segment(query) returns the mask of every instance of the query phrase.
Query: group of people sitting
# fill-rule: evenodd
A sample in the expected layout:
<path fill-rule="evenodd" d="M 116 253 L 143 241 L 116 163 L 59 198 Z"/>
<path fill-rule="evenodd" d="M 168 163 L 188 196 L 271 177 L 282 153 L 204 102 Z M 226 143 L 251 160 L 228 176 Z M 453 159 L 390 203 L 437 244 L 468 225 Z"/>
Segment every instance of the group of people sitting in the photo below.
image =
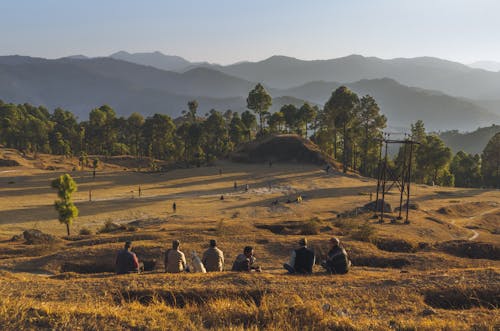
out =
<path fill-rule="evenodd" d="M 201 260 L 194 251 L 192 254 L 192 265 L 190 269 L 186 261 L 185 255 L 180 249 L 180 241 L 175 239 L 172 243 L 172 248 L 166 251 L 164 259 L 165 272 L 170 273 L 193 272 L 219 272 L 224 270 L 224 254 L 217 246 L 217 241 L 212 239 L 209 243 L 209 247 L 203 254 Z M 282 266 L 291 274 L 310 274 L 312 273 L 316 258 L 314 251 L 307 247 L 307 238 L 301 238 L 298 243 L 298 248 L 292 251 L 289 262 Z M 331 246 L 325 260 L 321 261 L 321 265 L 328 273 L 335 274 L 344 274 L 348 272 L 351 265 L 348 255 L 345 249 L 341 246 L 338 238 L 332 237 L 329 242 Z M 137 272 L 141 271 L 141 265 L 135 253 L 131 252 L 131 242 L 127 241 L 123 249 L 118 252 L 116 260 L 116 270 L 117 274 L 123 274 Z M 232 265 L 231 271 L 244 272 L 262 272 L 261 267 L 257 265 L 253 247 L 247 246 L 243 248 L 243 253 L 237 256 Z"/>

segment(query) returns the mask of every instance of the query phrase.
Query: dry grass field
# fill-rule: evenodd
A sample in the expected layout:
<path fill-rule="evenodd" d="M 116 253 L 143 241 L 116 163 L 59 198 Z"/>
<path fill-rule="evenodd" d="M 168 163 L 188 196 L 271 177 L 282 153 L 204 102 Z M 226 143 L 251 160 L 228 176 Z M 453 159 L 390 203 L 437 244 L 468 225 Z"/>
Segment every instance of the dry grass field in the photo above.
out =
<path fill-rule="evenodd" d="M 74 171 L 77 161 L 43 155 L 36 160 L 24 158 L 10 150 L 2 150 L 1 158 L 18 160 L 19 167 L 0 167 L 0 328 L 8 330 L 35 329 L 84 330 L 195 330 L 203 329 L 344 330 L 500 330 L 500 191 L 435 187 L 413 185 L 412 198 L 419 208 L 410 212 L 410 225 L 388 220 L 377 222 L 372 213 L 357 214 L 355 210 L 370 201 L 370 192 L 374 196 L 376 181 L 353 174 L 327 173 L 317 166 L 297 164 L 240 164 L 220 161 L 213 167 L 174 170 L 162 173 L 136 172 L 134 168 L 105 164 L 94 179 L 90 170 Z M 245 245 L 253 245 L 262 273 L 163 274 L 163 253 L 173 239 L 179 239 L 189 261 L 191 250 L 200 254 L 207 248 L 209 239 L 216 239 L 225 255 L 227 271 Z M 354 266 L 348 275 L 326 275 L 318 265 L 312 276 L 289 276 L 281 267 L 298 240 L 305 235 L 319 257 L 326 252 L 328 238 L 337 235 L 350 253 Z M 56 195 L 50 187 L 50 180 L 68 171 L 79 185 L 74 199 L 81 214 L 71 228 L 73 236 L 65 238 L 65 226 L 59 223 L 53 205 Z M 113 275 L 115 254 L 127 240 L 133 240 L 133 250 L 141 260 L 156 260 L 156 268 L 141 275 Z M 54 242 L 29 245 L 22 238 L 10 239 L 28 229 L 37 229 L 58 237 Z M 114 231 L 102 232 L 103 226 L 112 222 L 122 226 Z M 395 192 L 386 198 L 394 207 L 399 202 L 399 196 Z M 287 199 L 294 200 L 299 194 L 304 198 L 302 203 L 286 203 Z M 177 213 L 172 212 L 172 202 L 177 203 Z M 78 235 L 82 229 L 92 234 Z"/>

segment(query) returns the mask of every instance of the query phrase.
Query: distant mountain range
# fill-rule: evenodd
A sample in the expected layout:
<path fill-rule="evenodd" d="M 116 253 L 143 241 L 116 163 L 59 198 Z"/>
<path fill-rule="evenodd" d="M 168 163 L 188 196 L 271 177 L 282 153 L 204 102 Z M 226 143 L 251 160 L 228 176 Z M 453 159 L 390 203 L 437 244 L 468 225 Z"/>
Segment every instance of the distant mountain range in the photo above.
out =
<path fill-rule="evenodd" d="M 493 125 L 486 127 L 480 128 L 472 132 L 462 133 L 455 130 L 440 133 L 440 138 L 444 141 L 446 145 L 450 147 L 454 153 L 455 153 L 461 150 L 471 154 L 481 154 L 484 149 L 491 138 L 500 131 L 500 125 Z"/>
<path fill-rule="evenodd" d="M 115 108 L 118 114 L 127 115 L 135 111 L 148 115 L 155 113 L 165 113 L 174 117 L 180 115 L 189 100 L 197 99 L 200 106 L 199 113 L 203 114 L 211 109 L 243 111 L 246 105 L 246 97 L 257 82 L 263 82 L 273 98 L 273 112 L 288 102 L 300 106 L 305 101 L 322 106 L 336 87 L 345 84 L 360 95 L 369 94 L 375 98 L 388 118 L 390 126 L 405 127 L 421 118 L 430 130 L 470 130 L 500 122 L 500 98 L 495 92 L 500 91 L 500 74 L 478 69 L 472 69 L 459 63 L 430 58 L 384 60 L 354 55 L 337 59 L 321 61 L 304 61 L 282 56 L 275 56 L 261 62 L 245 62 L 227 66 L 222 66 L 205 63 L 192 63 L 180 57 L 154 53 L 137 53 L 117 52 L 110 57 L 90 58 L 80 55 L 53 60 L 19 56 L 0 56 L 0 99 L 6 102 L 24 103 L 28 102 L 50 108 L 62 107 L 78 114 L 81 120 L 87 118 L 89 110 L 106 103 Z"/>
<path fill-rule="evenodd" d="M 500 90 L 500 72 L 493 72 L 481 69 L 472 68 L 463 64 L 431 57 L 401 58 L 386 60 L 374 57 L 365 57 L 358 55 L 352 55 L 335 59 L 306 61 L 284 56 L 273 56 L 265 60 L 256 62 L 242 62 L 226 66 L 214 65 L 206 63 L 192 63 L 182 58 L 162 54 L 158 52 L 129 54 L 125 52 L 119 52 L 110 56 L 138 64 L 149 65 L 165 70 L 183 71 L 198 66 L 207 67 L 252 82 L 262 82 L 274 88 L 285 89 L 315 81 L 355 82 L 364 79 L 370 79 L 391 78 L 404 85 L 439 91 L 454 96 L 476 99 L 496 99 Z"/>
<path fill-rule="evenodd" d="M 472 63 L 468 64 L 469 67 L 487 70 L 491 71 L 496 72 L 500 71 L 500 62 L 490 61 L 479 61 Z"/>

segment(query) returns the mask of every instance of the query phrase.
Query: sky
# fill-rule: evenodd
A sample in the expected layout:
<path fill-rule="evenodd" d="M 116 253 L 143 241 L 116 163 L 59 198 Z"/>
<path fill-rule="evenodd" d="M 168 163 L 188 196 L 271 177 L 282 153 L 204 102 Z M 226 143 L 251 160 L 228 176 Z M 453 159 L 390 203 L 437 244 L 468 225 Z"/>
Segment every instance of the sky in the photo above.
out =
<path fill-rule="evenodd" d="M 500 0 L 243 0 L 0 0 L 0 55 L 14 54 L 53 58 L 79 54 L 90 56 L 107 56 L 117 51 L 140 52 L 160 51 L 165 54 L 178 55 L 192 61 L 207 61 L 213 63 L 226 64 L 242 61 L 258 61 L 273 55 L 285 55 L 303 59 L 328 59 L 354 54 L 384 58 L 431 56 L 466 63 L 482 60 L 500 61 Z"/>

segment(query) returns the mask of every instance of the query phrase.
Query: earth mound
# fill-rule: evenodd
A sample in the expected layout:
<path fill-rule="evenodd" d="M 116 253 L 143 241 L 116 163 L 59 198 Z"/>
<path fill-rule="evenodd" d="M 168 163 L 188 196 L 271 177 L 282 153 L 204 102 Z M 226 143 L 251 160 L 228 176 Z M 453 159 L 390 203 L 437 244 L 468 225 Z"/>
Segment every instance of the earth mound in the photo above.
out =
<path fill-rule="evenodd" d="M 335 161 L 320 151 L 319 147 L 310 141 L 294 134 L 282 134 L 280 135 L 271 135 L 255 141 L 243 145 L 235 152 L 231 154 L 231 159 L 236 162 L 258 163 L 261 162 L 289 162 L 314 164 L 322 166 L 328 164 L 338 170 L 338 167 Z"/>
<path fill-rule="evenodd" d="M 20 163 L 14 160 L 8 159 L 0 159 L 0 167 L 9 167 L 20 166 Z"/>
<path fill-rule="evenodd" d="M 57 241 L 59 240 L 55 237 L 49 234 L 43 233 L 42 231 L 35 229 L 28 229 L 30 230 L 25 230 L 23 233 L 24 239 L 26 240 L 26 244 L 49 244 Z"/>

